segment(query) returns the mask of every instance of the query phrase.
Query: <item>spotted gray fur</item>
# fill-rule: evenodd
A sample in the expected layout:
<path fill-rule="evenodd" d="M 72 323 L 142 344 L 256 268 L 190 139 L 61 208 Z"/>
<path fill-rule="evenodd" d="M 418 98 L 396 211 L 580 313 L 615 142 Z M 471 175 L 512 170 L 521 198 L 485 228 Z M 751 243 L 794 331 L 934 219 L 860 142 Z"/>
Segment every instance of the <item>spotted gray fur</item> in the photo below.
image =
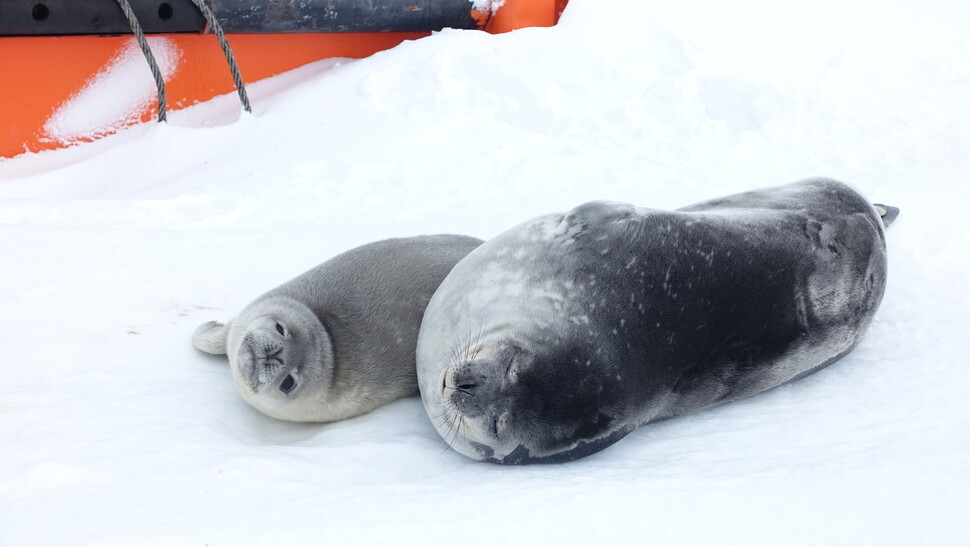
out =
<path fill-rule="evenodd" d="M 886 249 L 882 216 L 896 208 L 875 209 L 857 190 L 832 179 L 813 179 L 794 184 L 715 199 L 673 211 L 638 208 L 628 204 L 591 202 L 564 214 L 546 215 L 518 226 L 490 240 L 461 260 L 439 287 L 426 311 L 417 347 L 418 384 L 430 419 L 446 442 L 467 457 L 504 463 L 572 460 L 605 448 L 642 424 L 747 397 L 815 372 L 841 358 L 856 346 L 871 323 L 886 285 Z"/>

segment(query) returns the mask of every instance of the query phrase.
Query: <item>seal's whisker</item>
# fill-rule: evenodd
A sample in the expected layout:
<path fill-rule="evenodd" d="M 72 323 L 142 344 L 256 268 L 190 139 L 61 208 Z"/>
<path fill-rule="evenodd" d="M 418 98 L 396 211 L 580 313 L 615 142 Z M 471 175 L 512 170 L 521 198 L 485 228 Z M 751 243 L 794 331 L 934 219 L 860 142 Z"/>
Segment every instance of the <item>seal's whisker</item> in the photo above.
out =
<path fill-rule="evenodd" d="M 460 436 L 464 436 L 462 430 L 464 424 L 462 418 L 461 420 L 461 415 L 456 415 L 456 423 L 457 427 L 455 429 L 455 436 L 449 444 L 451 446 L 453 446 Z"/>
<path fill-rule="evenodd" d="M 470 353 L 475 343 L 475 337 L 473 331 L 470 330 L 467 334 L 467 340 L 466 345 L 464 349 L 464 354 L 467 359 L 471 357 Z"/>
<path fill-rule="evenodd" d="M 478 335 L 477 335 L 474 347 L 477 347 L 482 344 L 483 336 L 484 325 L 483 323 L 479 323 Z"/>
<path fill-rule="evenodd" d="M 454 442 L 457 438 L 457 434 L 451 442 L 446 441 L 451 435 L 451 430 L 454 429 L 459 430 L 455 426 L 456 424 L 460 424 L 460 415 L 456 414 L 451 422 L 446 429 L 446 434 L 441 436 L 440 442 L 445 445 L 443 451 L 437 456 L 439 457 L 445 453 L 452 446 Z"/>
<path fill-rule="evenodd" d="M 429 418 L 435 426 L 445 426 L 451 418 L 444 409 L 435 415 L 429 414 Z"/>
<path fill-rule="evenodd" d="M 456 335 L 455 338 L 455 344 L 450 347 L 452 355 L 452 366 L 456 365 L 460 363 L 462 358 L 462 353 L 461 348 L 462 344 L 460 336 Z"/>
<path fill-rule="evenodd" d="M 467 350 L 465 338 L 463 335 L 456 333 L 456 337 L 458 340 L 458 355 L 456 359 L 456 362 L 460 363 L 464 358 L 467 354 Z"/>

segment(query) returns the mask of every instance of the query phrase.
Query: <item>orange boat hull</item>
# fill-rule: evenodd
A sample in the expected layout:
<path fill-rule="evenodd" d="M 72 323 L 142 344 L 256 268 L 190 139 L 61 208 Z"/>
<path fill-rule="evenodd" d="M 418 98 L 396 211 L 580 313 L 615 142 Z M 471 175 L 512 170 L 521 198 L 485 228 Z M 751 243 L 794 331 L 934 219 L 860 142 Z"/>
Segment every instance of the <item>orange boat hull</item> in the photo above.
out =
<path fill-rule="evenodd" d="M 0 157 L 12 157 L 23 153 L 54 149 L 99 138 L 132 124 L 149 121 L 158 116 L 154 97 L 131 112 L 116 117 L 105 126 L 85 131 L 62 131 L 57 128 L 57 115 L 71 101 L 90 88 L 97 79 L 111 69 L 112 63 L 134 46 L 133 36 L 61 36 L 57 37 L 0 37 L 0 100 Z M 343 34 L 237 34 L 228 36 L 245 82 L 251 83 L 321 59 L 336 57 L 361 58 L 431 33 L 347 33 Z M 217 40 L 214 35 L 162 34 L 172 58 L 165 79 L 169 110 L 178 110 L 234 91 L 233 82 Z M 505 5 L 489 18 L 484 30 L 496 33 L 527 27 L 555 25 L 568 0 L 507 0 Z M 146 78 L 149 74 L 146 63 L 143 68 Z"/>

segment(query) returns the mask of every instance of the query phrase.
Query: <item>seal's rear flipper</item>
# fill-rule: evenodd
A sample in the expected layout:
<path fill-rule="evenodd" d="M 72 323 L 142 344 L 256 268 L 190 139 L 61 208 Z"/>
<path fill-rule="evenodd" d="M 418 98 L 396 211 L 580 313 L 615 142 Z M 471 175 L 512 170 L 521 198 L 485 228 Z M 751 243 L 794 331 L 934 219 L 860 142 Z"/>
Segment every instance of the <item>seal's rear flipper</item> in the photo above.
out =
<path fill-rule="evenodd" d="M 209 321 L 199 326 L 193 334 L 192 339 L 193 346 L 204 352 L 217 355 L 221 355 L 226 354 L 226 342 L 229 329 L 228 325 L 224 325 L 214 321 Z"/>
<path fill-rule="evenodd" d="M 883 221 L 884 227 L 888 228 L 893 222 L 899 214 L 900 210 L 898 208 L 877 203 L 873 204 Z"/>

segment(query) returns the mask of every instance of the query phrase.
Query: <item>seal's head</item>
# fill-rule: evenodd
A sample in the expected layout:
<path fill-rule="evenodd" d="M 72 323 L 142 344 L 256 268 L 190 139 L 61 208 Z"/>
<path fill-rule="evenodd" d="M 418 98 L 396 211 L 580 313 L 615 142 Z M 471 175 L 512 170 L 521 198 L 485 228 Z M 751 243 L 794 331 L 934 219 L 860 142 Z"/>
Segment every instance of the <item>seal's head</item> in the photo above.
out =
<path fill-rule="evenodd" d="M 327 396 L 334 382 L 334 355 L 331 340 L 326 329 L 317 317 L 305 304 L 288 297 L 276 296 L 258 300 L 246 308 L 232 321 L 225 325 L 214 322 L 205 323 L 197 329 L 193 337 L 195 347 L 208 353 L 228 355 L 233 378 L 240 393 L 251 406 L 272 417 L 292 421 L 329 421 L 333 415 L 332 398 Z"/>
<path fill-rule="evenodd" d="M 615 416 L 619 408 L 622 390 L 609 384 L 618 383 L 619 379 L 605 379 L 599 374 L 590 372 L 600 366 L 588 348 L 557 344 L 552 351 L 536 351 L 505 337 L 493 341 L 483 341 L 466 354 L 444 359 L 437 384 L 433 386 L 422 385 L 422 394 L 429 414 L 442 437 L 461 453 L 472 458 L 505 463 L 553 462 L 573 460 L 595 452 L 615 441 Z"/>
<path fill-rule="evenodd" d="M 627 379 L 614 372 L 618 360 L 611 343 L 604 339 L 616 331 L 605 332 L 597 316 L 608 311 L 597 306 L 608 287 L 597 285 L 596 275 L 576 266 L 587 261 L 581 240 L 587 226 L 573 212 L 569 215 L 552 215 L 529 222 L 490 240 L 461 260 L 440 286 L 426 309 L 417 346 L 418 381 L 424 405 L 439 434 L 457 451 L 471 458 L 505 463 L 550 462 L 572 460 L 600 450 L 632 430 L 614 418 L 622 414 L 629 390 L 618 385 Z M 609 217 L 617 212 L 613 204 L 598 204 Z"/>

